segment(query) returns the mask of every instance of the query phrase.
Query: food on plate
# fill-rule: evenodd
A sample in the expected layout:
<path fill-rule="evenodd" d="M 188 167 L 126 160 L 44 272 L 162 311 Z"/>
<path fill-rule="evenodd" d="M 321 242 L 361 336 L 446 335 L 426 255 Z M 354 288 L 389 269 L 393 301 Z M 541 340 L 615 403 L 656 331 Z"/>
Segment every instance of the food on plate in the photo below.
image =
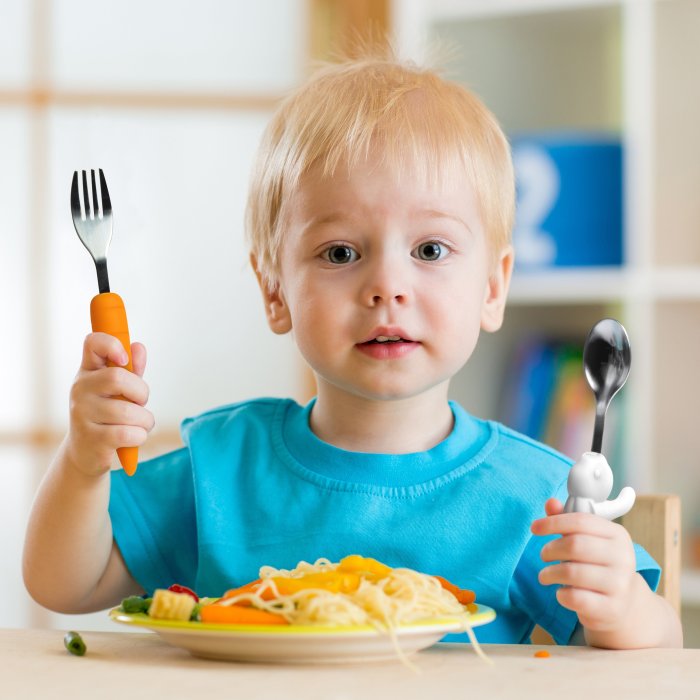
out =
<path fill-rule="evenodd" d="M 181 593 L 170 590 L 162 589 L 155 589 L 152 601 L 148 609 L 148 613 L 153 619 L 176 620 L 190 620 L 191 616 L 196 604 L 194 598 L 188 593 Z"/>
<path fill-rule="evenodd" d="M 201 607 L 199 615 L 202 622 L 211 623 L 238 624 L 275 625 L 289 625 L 288 621 L 281 615 L 245 605 L 225 605 L 210 604 Z"/>
<path fill-rule="evenodd" d="M 197 604 L 199 602 L 199 598 L 197 594 L 191 589 L 185 586 L 177 584 L 172 584 L 174 585 L 169 586 L 168 590 L 173 592 L 180 593 L 184 593 L 192 597 Z"/>
<path fill-rule="evenodd" d="M 371 625 L 384 629 L 425 619 L 454 615 L 466 617 L 477 609 L 474 591 L 459 588 L 441 576 L 424 574 L 408 568 L 392 568 L 375 559 L 350 554 L 336 563 L 322 558 L 313 563 L 301 561 L 295 569 L 288 570 L 265 566 L 260 569 L 259 578 L 242 586 L 226 591 L 221 598 L 200 600 L 196 593 L 185 586 L 174 584 L 167 589 L 156 589 L 152 599 L 132 595 L 122 601 L 121 610 L 128 613 L 144 612 L 154 619 L 183 620 L 191 619 L 209 623 L 271 625 Z"/>
<path fill-rule="evenodd" d="M 351 554 L 336 563 L 320 558 L 314 563 L 301 562 L 292 570 L 276 569 L 270 566 L 260 568 L 260 578 L 241 587 L 227 591 L 220 599 L 200 609 L 200 618 L 204 621 L 216 621 L 227 622 L 240 615 L 245 620 L 238 609 L 248 607 L 275 616 L 274 624 L 317 625 L 371 625 L 384 629 L 394 628 L 399 625 L 437 617 L 453 615 L 466 616 L 476 597 L 473 592 L 460 589 L 442 578 L 425 574 L 406 568 L 392 568 L 374 559 Z M 229 618 L 222 608 L 233 607 L 236 613 Z M 257 624 L 268 624 L 257 620 L 253 614 L 249 620 Z"/>
<path fill-rule="evenodd" d="M 120 608 L 121 611 L 129 614 L 136 613 L 147 613 L 153 598 L 134 595 L 123 599 Z"/>

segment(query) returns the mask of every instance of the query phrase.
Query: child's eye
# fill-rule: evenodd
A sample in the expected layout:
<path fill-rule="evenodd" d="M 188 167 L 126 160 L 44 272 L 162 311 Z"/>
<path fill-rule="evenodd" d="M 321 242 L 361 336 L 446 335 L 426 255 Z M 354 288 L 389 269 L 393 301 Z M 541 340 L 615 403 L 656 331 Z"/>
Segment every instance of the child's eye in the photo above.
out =
<path fill-rule="evenodd" d="M 322 256 L 325 259 L 334 264 L 341 265 L 350 263 L 356 261 L 359 257 L 356 251 L 351 248 L 351 247 L 343 245 L 334 245 L 323 251 Z"/>
<path fill-rule="evenodd" d="M 436 241 L 430 241 L 421 244 L 412 251 L 413 256 L 426 261 L 436 261 L 445 257 L 449 251 L 447 247 Z"/>

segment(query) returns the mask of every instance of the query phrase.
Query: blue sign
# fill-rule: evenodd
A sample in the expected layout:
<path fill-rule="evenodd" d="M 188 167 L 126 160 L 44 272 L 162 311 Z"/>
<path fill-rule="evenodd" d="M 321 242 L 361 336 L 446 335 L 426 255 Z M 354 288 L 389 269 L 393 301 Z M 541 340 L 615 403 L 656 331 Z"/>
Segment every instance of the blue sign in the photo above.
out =
<path fill-rule="evenodd" d="M 620 266 L 623 262 L 623 186 L 622 147 L 619 139 L 606 136 L 567 133 L 530 135 L 511 139 L 517 191 L 516 221 L 513 233 L 516 267 L 522 269 L 574 266 Z"/>

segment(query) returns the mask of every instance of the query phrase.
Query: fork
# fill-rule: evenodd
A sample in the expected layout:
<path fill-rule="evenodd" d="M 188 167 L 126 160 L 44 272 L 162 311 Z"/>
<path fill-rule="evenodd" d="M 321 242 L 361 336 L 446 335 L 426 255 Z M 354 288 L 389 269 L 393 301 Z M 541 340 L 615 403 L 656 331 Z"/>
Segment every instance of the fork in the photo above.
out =
<path fill-rule="evenodd" d="M 128 356 L 128 362 L 125 368 L 133 372 L 131 349 L 127 318 L 124 304 L 120 296 L 110 291 L 106 257 L 112 234 L 112 206 L 103 171 L 99 168 L 99 201 L 95 170 L 91 170 L 91 198 L 86 171 L 74 171 L 71 189 L 71 209 L 74 227 L 79 238 L 94 260 L 97 274 L 99 294 L 92 299 L 90 306 L 91 325 L 94 332 L 104 332 L 117 338 L 121 343 Z M 138 447 L 118 447 L 117 452 L 120 462 L 126 473 L 130 476 L 135 473 L 138 460 Z M 79 179 L 82 186 L 83 204 L 81 208 Z"/>

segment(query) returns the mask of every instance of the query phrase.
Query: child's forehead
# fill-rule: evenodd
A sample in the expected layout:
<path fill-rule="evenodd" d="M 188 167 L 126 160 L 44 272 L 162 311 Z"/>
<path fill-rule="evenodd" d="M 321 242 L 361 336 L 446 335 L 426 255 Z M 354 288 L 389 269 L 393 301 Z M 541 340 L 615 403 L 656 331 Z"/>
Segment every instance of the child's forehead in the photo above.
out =
<path fill-rule="evenodd" d="M 362 188 L 368 183 L 378 183 L 400 190 L 404 189 L 422 192 L 427 196 L 439 196 L 443 194 L 451 194 L 456 190 L 466 193 L 473 192 L 473 183 L 471 174 L 460 157 L 446 158 L 439 160 L 428 156 L 424 158 L 408 153 L 398 154 L 379 148 L 373 148 L 366 156 L 348 155 L 331 162 L 327 159 L 319 158 L 302 173 L 296 188 L 298 192 L 304 191 L 323 190 L 348 191 Z"/>
<path fill-rule="evenodd" d="M 406 219 L 451 218 L 458 222 L 467 222 L 468 229 L 475 226 L 481 217 L 476 194 L 468 176 L 463 168 L 438 175 L 400 166 L 383 160 L 380 154 L 375 154 L 375 158 L 351 162 L 344 161 L 332 171 L 327 171 L 322 162 L 315 163 L 300 179 L 294 193 L 290 193 L 287 214 L 299 222 L 333 223 L 366 215 Z"/>

